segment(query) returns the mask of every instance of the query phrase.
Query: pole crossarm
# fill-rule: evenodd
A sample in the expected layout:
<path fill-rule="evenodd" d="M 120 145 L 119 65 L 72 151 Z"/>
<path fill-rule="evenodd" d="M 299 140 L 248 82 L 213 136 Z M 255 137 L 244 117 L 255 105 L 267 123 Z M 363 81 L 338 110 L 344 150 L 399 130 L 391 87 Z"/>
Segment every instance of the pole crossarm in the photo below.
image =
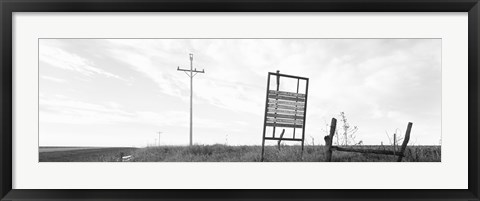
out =
<path fill-rule="evenodd" d="M 177 71 L 194 72 L 192 73 L 205 73 L 205 72 L 202 68 L 202 71 L 201 71 L 194 69 L 195 70 L 184 69 L 177 67 Z"/>

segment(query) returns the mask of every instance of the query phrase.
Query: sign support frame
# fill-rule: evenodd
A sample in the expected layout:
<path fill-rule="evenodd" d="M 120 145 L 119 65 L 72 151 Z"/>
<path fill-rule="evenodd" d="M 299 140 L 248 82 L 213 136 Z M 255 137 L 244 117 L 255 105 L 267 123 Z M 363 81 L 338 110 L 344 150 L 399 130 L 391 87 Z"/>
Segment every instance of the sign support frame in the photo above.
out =
<path fill-rule="evenodd" d="M 277 69 L 277 73 L 271 72 L 268 73 L 267 82 L 266 98 L 264 116 L 264 124 L 263 129 L 262 142 L 261 161 L 264 162 L 265 146 L 265 140 L 288 141 L 301 141 L 301 157 L 303 158 L 305 135 L 306 112 L 307 106 L 308 94 L 309 78 L 291 75 L 285 74 L 281 74 Z M 282 125 L 275 121 L 276 122 L 271 123 L 267 123 L 268 116 L 269 106 L 269 98 L 271 98 L 272 93 L 270 90 L 270 86 L 271 76 L 276 76 L 276 91 L 272 91 L 277 94 L 277 97 L 275 99 L 277 102 L 277 106 L 279 103 L 279 99 L 282 100 L 279 96 L 283 93 L 290 93 L 297 97 L 293 100 L 287 99 L 282 101 L 294 101 L 295 105 L 297 105 L 298 101 L 301 100 L 304 102 L 303 106 L 303 110 L 295 108 L 293 111 L 294 113 L 294 123 L 290 125 L 293 130 L 294 134 L 292 138 L 285 138 L 281 137 L 279 138 L 275 137 L 275 130 L 278 125 Z M 280 92 L 279 88 L 280 82 L 281 77 L 288 78 L 297 79 L 296 93 L 290 92 Z M 295 132 L 298 127 L 296 123 L 297 118 L 303 120 L 301 128 L 302 132 L 301 138 L 295 138 Z M 305 80 L 305 92 L 304 97 L 300 97 L 299 90 L 300 80 Z M 266 130 L 267 126 L 273 126 L 273 132 L 272 137 L 266 137 Z M 297 115 L 303 112 L 303 115 L 299 116 Z M 277 111 L 276 109 L 274 113 L 276 115 Z M 300 117 L 303 116 L 303 118 Z"/>

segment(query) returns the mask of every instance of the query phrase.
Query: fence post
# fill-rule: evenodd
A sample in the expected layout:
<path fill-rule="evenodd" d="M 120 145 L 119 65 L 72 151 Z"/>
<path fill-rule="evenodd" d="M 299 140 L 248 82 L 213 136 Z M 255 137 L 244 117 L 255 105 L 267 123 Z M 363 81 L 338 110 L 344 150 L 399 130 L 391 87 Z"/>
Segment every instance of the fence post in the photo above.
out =
<path fill-rule="evenodd" d="M 331 122 L 330 129 L 330 133 L 329 135 L 324 137 L 325 143 L 326 162 L 330 162 L 332 157 L 332 150 L 331 150 L 333 138 L 335 133 L 336 128 L 336 124 L 337 120 L 334 118 L 333 117 Z"/>
<path fill-rule="evenodd" d="M 285 129 L 283 129 L 280 135 L 280 140 L 278 140 L 278 150 L 282 149 L 281 148 L 281 142 L 282 140 L 281 139 L 283 138 L 285 131 Z"/>
<path fill-rule="evenodd" d="M 410 136 L 410 134 L 413 122 L 409 122 L 407 128 L 404 140 L 402 144 L 401 151 L 397 160 L 397 162 L 401 162 L 405 152 Z"/>
<path fill-rule="evenodd" d="M 394 133 L 393 147 L 393 152 L 395 156 L 396 153 L 396 133 Z"/>
<path fill-rule="evenodd" d="M 119 162 L 123 162 L 123 158 L 124 154 L 122 151 L 120 154 Z"/>

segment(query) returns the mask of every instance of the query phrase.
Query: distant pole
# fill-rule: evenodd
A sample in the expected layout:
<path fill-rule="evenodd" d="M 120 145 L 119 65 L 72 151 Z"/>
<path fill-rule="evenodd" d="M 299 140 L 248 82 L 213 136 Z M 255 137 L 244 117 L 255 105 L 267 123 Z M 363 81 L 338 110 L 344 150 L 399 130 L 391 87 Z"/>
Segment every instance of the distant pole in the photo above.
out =
<path fill-rule="evenodd" d="M 198 73 L 205 73 L 203 69 L 201 70 L 203 71 L 197 71 L 195 67 L 195 69 L 193 69 L 193 54 L 190 53 L 189 55 L 190 59 L 190 70 L 186 69 L 180 69 L 178 66 L 177 71 L 184 71 L 190 78 L 190 146 L 192 146 L 193 142 L 193 77 Z"/>
<path fill-rule="evenodd" d="M 158 132 L 159 137 L 158 140 L 158 146 L 160 146 L 160 136 L 162 132 Z"/>

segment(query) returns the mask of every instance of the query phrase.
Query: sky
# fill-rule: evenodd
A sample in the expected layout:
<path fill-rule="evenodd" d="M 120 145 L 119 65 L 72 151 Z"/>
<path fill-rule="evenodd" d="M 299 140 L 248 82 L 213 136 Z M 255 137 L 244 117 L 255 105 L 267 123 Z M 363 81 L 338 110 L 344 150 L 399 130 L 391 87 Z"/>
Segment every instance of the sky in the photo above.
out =
<path fill-rule="evenodd" d="M 157 144 L 160 132 L 160 145 L 189 145 L 190 78 L 176 68 L 190 68 L 189 53 L 194 54 L 193 67 L 206 73 L 195 75 L 193 82 L 193 143 L 200 144 L 261 145 L 262 137 L 268 72 L 280 71 L 281 73 L 309 78 L 308 99 L 305 127 L 305 144 L 324 144 L 323 138 L 328 132 L 328 125 L 333 117 L 340 119 L 340 113 L 344 112 L 351 127 L 357 126 L 356 139 L 364 144 L 390 144 L 389 139 L 396 132 L 398 136 L 404 136 L 408 121 L 413 123 L 410 145 L 437 145 L 441 143 L 441 39 L 39 39 L 39 146 L 133 146 L 140 147 Z M 292 82 L 285 79 L 280 86 L 281 90 L 291 90 Z M 285 137 L 292 136 L 292 129 L 286 129 Z M 277 142 L 271 141 L 266 144 L 273 144 Z M 293 145 L 299 142 L 288 142 Z"/>

